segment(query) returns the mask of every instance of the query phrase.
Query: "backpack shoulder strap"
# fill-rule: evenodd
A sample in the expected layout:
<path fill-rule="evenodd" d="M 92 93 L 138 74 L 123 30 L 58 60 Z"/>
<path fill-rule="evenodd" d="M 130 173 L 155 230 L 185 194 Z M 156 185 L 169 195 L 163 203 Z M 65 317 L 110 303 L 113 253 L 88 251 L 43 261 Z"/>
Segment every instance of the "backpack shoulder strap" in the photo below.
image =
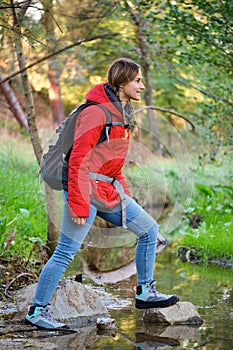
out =
<path fill-rule="evenodd" d="M 108 140 L 109 143 L 109 135 L 111 128 L 112 124 L 113 126 L 112 117 L 112 113 L 103 105 L 96 102 L 90 101 L 88 102 L 87 102 L 83 105 L 81 105 L 85 107 L 83 109 L 89 106 L 94 105 L 98 106 L 100 108 L 105 112 L 106 116 L 106 121 L 105 126 L 102 132 L 101 133 L 100 137 L 97 144 L 98 145 L 107 140 Z"/>
<path fill-rule="evenodd" d="M 99 103 L 91 101 L 87 102 L 80 106 L 81 108 L 82 106 L 82 110 L 89 106 L 94 105 L 98 106 L 99 107 L 105 112 L 106 116 L 106 124 L 112 125 L 112 113 L 103 105 Z"/>
<path fill-rule="evenodd" d="M 109 135 L 111 128 L 112 124 L 112 114 L 107 108 L 102 105 L 98 103 L 93 101 L 88 101 L 90 102 L 86 102 L 81 105 L 72 112 L 71 115 L 75 115 L 75 121 L 76 121 L 79 114 L 85 109 L 89 106 L 94 105 L 95 105 L 99 107 L 105 112 L 106 116 L 106 121 L 105 126 L 102 131 L 99 139 L 97 145 L 98 145 L 107 140 L 109 141 Z M 71 145 L 66 154 L 65 160 L 68 161 L 70 157 L 73 145 Z"/>

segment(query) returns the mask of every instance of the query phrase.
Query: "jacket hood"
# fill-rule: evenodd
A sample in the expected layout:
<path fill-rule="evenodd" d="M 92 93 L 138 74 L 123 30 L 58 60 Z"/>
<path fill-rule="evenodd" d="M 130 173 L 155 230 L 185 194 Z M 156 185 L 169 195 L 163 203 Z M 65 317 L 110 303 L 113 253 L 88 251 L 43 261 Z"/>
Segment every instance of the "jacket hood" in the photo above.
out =
<path fill-rule="evenodd" d="M 122 115 L 122 107 L 120 101 L 113 91 L 108 83 L 100 83 L 102 84 L 98 84 L 91 89 L 86 95 L 86 101 L 88 102 L 90 101 L 102 104 L 115 115 L 120 116 Z"/>

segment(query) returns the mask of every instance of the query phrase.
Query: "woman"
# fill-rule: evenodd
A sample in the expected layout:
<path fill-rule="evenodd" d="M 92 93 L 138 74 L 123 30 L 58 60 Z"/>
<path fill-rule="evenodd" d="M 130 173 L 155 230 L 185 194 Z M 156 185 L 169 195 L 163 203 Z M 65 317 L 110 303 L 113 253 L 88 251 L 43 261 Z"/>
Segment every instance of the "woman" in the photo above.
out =
<path fill-rule="evenodd" d="M 112 113 L 112 125 L 105 142 L 98 143 L 106 121 L 106 115 L 103 109 L 95 105 L 89 106 L 81 112 L 76 123 L 74 142 L 69 161 L 68 174 L 68 187 L 64 183 L 64 211 L 60 237 L 56 250 L 45 266 L 40 275 L 36 292 L 33 303 L 26 317 L 26 322 L 41 328 L 51 329 L 68 328 L 65 324 L 55 321 L 49 313 L 49 303 L 60 279 L 71 261 L 77 253 L 92 225 L 96 215 L 117 226 L 126 225 L 128 229 L 137 235 L 136 264 L 138 285 L 136 289 L 136 308 L 143 309 L 158 307 L 166 307 L 174 304 L 179 300 L 177 296 L 161 294 L 156 290 L 153 278 L 158 226 L 154 219 L 145 212 L 131 197 L 122 173 L 122 169 L 128 149 L 130 134 L 130 121 L 132 117 L 132 111 L 131 100 L 139 101 L 144 88 L 140 66 L 128 58 L 118 58 L 110 67 L 108 71 L 108 83 L 98 84 L 87 93 L 86 100 L 96 102 L 107 108 Z"/>

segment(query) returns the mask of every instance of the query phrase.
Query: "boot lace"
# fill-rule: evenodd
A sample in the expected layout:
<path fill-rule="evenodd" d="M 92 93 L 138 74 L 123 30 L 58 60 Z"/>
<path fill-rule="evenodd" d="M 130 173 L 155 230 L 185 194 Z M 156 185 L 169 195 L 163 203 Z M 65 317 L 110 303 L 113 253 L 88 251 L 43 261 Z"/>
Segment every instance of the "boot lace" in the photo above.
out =
<path fill-rule="evenodd" d="M 156 281 L 153 281 L 149 283 L 148 282 L 147 287 L 148 291 L 156 296 L 157 296 L 158 293 L 156 289 Z"/>
<path fill-rule="evenodd" d="M 44 307 L 41 311 L 41 315 L 47 320 L 54 323 L 55 321 L 50 312 L 50 308 L 47 306 L 48 307 Z"/>
<path fill-rule="evenodd" d="M 147 288 L 149 292 L 153 294 L 154 296 L 159 297 L 167 298 L 168 296 L 168 295 L 161 293 L 156 290 L 156 281 L 154 281 L 150 282 L 148 285 L 147 283 Z"/>

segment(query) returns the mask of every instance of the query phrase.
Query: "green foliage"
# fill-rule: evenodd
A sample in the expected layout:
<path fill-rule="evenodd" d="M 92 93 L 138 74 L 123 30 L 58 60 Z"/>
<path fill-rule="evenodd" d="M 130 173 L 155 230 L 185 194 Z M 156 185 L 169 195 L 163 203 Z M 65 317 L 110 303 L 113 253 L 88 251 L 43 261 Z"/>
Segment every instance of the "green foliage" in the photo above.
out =
<path fill-rule="evenodd" d="M 203 256 L 207 261 L 209 257 L 214 258 L 224 257 L 233 259 L 233 238 L 232 234 L 233 230 L 233 204 L 232 200 L 233 196 L 232 175 L 232 171 L 227 171 L 232 161 L 232 155 L 228 155 L 228 159 L 221 163 L 221 165 L 216 166 L 216 164 L 211 166 L 203 171 L 197 171 L 195 189 L 190 205 L 185 211 L 185 219 L 177 232 L 184 235 L 180 244 L 184 246 L 201 248 L 203 252 Z M 218 180 L 222 180 L 222 183 L 218 183 Z M 224 177 L 220 176 L 224 173 Z"/>
<path fill-rule="evenodd" d="M 232 3 L 227 1 L 192 1 L 188 2 L 183 1 L 168 1 L 168 6 L 164 20 L 164 26 L 172 35 L 178 45 L 175 57 L 172 61 L 172 75 L 174 80 L 181 86 L 192 89 L 193 95 L 190 99 L 196 107 L 192 112 L 194 120 L 200 127 L 200 131 L 206 140 L 216 142 L 218 145 L 223 144 L 232 144 L 232 85 L 232 73 L 233 53 L 231 41 L 232 33 L 232 22 L 233 18 L 232 11 Z"/>
<path fill-rule="evenodd" d="M 168 1 L 169 6 L 167 16 L 166 15 L 167 24 L 172 30 L 175 36 L 179 36 L 180 40 L 185 39 L 192 49 L 189 55 L 189 59 L 193 62 L 201 60 L 210 64 L 216 65 L 225 71 L 232 72 L 232 47 L 231 43 L 232 31 L 232 4 L 228 1 L 222 1 L 220 2 L 216 0 L 212 1 L 191 1 L 187 4 L 184 0 L 175 2 Z M 186 50 L 186 54 L 188 58 L 188 53 Z"/>
<path fill-rule="evenodd" d="M 45 210 L 45 205 L 44 196 L 41 189 L 37 175 L 38 169 L 36 162 L 33 158 L 31 147 L 29 143 L 19 142 L 15 139 L 13 144 L 6 146 L 2 145 L 0 153 L 0 175 L 1 179 L 0 188 L 0 242 L 1 252 L 6 256 L 11 256 L 20 254 L 21 257 L 28 258 L 32 253 L 34 243 L 38 243 L 44 245 L 46 240 L 47 222 Z"/>
<path fill-rule="evenodd" d="M 66 114 L 84 100 L 86 91 L 94 84 L 106 79 L 106 69 L 112 60 L 120 56 L 129 56 L 141 63 L 145 55 L 137 40 L 137 30 L 140 30 L 148 52 L 148 62 L 152 79 L 154 104 L 160 106 L 176 110 L 191 119 L 195 124 L 200 134 L 208 143 L 213 142 L 217 146 L 232 144 L 233 137 L 232 130 L 232 65 L 233 61 L 232 40 L 232 2 L 215 0 L 193 1 L 124 1 L 113 3 L 106 1 L 96 1 L 82 0 L 77 7 L 71 3 L 68 7 L 65 1 L 54 2 L 51 8 L 51 21 L 54 25 L 55 35 L 48 48 L 45 28 L 43 23 L 44 13 L 42 6 L 34 11 L 30 6 L 22 25 L 22 31 L 28 51 L 28 63 L 73 43 L 80 39 L 84 39 L 93 35 L 114 32 L 120 33 L 117 37 L 93 41 L 73 48 L 54 58 L 55 69 L 61 73 L 60 80 L 63 101 L 66 109 Z M 17 69 L 12 44 L 12 34 L 8 23 L 11 18 L 11 10 L 0 10 L 0 18 L 2 46 L 3 50 L 1 65 L 4 77 Z M 29 72 L 30 78 L 36 91 L 41 91 L 48 88 L 46 75 L 47 69 L 46 61 L 34 67 Z M 140 27 L 135 27 L 133 17 L 139 21 Z"/>

